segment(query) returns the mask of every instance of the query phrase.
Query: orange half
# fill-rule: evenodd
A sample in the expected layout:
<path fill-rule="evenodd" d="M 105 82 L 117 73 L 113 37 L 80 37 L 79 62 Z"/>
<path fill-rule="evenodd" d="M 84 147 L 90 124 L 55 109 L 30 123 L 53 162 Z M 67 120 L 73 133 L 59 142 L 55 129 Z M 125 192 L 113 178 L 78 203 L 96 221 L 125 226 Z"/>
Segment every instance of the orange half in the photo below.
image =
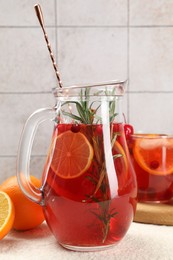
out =
<path fill-rule="evenodd" d="M 70 179 L 78 177 L 88 170 L 92 162 L 94 152 L 92 147 L 85 135 L 79 132 L 75 133 L 69 130 L 59 135 L 56 139 L 55 147 L 51 164 L 52 169 L 58 176 L 62 178 L 66 178 Z"/>
<path fill-rule="evenodd" d="M 0 240 L 5 236 L 6 236 L 13 226 L 15 214 L 15 212 L 13 204 L 9 196 L 4 192 L 0 191 Z"/>
<path fill-rule="evenodd" d="M 167 175 L 173 173 L 173 138 L 169 138 L 165 136 L 153 135 L 145 135 L 141 136 L 138 136 L 135 141 L 135 144 L 133 150 L 134 157 L 135 159 L 142 169 L 149 173 L 157 175 Z"/>

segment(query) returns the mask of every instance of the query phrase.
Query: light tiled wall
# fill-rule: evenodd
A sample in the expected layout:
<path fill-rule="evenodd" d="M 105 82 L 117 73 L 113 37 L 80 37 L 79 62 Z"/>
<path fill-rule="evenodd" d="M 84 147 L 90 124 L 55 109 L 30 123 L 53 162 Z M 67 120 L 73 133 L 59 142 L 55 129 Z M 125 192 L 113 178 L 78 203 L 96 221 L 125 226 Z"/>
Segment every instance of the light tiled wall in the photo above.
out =
<path fill-rule="evenodd" d="M 157 0 L 76 0 L 38 0 L 44 12 L 46 28 L 58 63 L 64 85 L 79 83 L 86 83 L 116 79 L 128 79 L 129 82 L 124 100 L 124 110 L 128 121 L 133 124 L 136 131 L 159 132 L 173 132 L 173 117 L 172 113 L 173 87 L 173 1 Z M 41 107 L 51 106 L 55 103 L 50 89 L 56 85 L 56 79 L 44 39 L 36 17 L 33 6 L 38 2 L 31 0 L 0 0 L 0 7 L 0 182 L 6 178 L 16 173 L 16 157 L 20 135 L 26 118 L 35 110 Z M 36 144 L 33 149 L 32 164 L 32 171 L 34 175 L 39 176 L 42 170 L 51 130 L 48 132 L 48 124 L 43 126 L 36 138 Z"/>

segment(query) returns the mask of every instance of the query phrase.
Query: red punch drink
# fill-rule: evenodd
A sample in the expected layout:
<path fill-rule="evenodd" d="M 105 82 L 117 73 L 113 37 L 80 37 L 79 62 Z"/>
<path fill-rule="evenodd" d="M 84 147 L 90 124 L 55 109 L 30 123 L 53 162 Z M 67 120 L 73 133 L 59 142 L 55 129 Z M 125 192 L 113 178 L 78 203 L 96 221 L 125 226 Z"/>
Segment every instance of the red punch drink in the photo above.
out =
<path fill-rule="evenodd" d="M 130 225 L 133 218 L 136 205 L 136 187 L 134 179 L 132 177 L 132 168 L 129 163 L 129 157 L 122 124 L 110 124 L 110 130 L 112 142 L 111 144 L 112 150 L 106 152 L 111 154 L 107 157 L 105 153 L 103 130 L 102 124 L 95 125 L 77 124 L 58 124 L 55 128 L 52 143 L 45 168 L 44 177 L 47 173 L 44 189 L 45 217 L 50 228 L 59 242 L 61 244 L 68 248 L 72 245 L 88 248 L 102 246 L 108 246 L 122 239 L 126 233 Z"/>

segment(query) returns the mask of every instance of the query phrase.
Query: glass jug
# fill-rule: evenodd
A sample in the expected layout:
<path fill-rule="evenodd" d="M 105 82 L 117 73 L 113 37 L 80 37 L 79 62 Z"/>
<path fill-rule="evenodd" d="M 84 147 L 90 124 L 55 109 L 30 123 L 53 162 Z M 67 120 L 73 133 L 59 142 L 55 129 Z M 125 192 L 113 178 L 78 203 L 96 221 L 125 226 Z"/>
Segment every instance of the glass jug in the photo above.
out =
<path fill-rule="evenodd" d="M 135 175 L 130 160 L 124 132 L 123 118 L 121 101 L 124 94 L 124 88 L 125 82 L 112 82 L 108 83 L 83 86 L 74 86 L 63 88 L 56 88 L 52 90 L 56 100 L 56 105 L 52 108 L 47 108 L 41 109 L 33 113 L 26 122 L 22 135 L 19 147 L 17 167 L 18 182 L 25 195 L 33 201 L 42 205 L 46 221 L 49 227 L 59 243 L 66 248 L 73 250 L 88 251 L 98 250 L 112 246 L 124 237 L 133 219 L 136 207 L 136 199 L 137 191 Z M 33 141 L 38 126 L 45 120 L 49 120 L 55 123 L 50 146 L 42 175 L 42 185 L 39 189 L 33 186 L 30 180 L 30 159 Z"/>

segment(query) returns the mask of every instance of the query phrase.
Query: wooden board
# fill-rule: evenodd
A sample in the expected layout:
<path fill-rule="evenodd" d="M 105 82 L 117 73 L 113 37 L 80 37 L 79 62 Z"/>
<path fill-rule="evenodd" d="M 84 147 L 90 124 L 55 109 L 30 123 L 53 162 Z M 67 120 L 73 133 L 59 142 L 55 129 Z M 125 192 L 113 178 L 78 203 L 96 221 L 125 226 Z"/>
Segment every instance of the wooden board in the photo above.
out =
<path fill-rule="evenodd" d="M 134 220 L 136 222 L 152 224 L 167 225 L 173 225 L 173 201 L 168 204 L 164 204 L 140 203 L 137 204 L 137 208 Z"/>

